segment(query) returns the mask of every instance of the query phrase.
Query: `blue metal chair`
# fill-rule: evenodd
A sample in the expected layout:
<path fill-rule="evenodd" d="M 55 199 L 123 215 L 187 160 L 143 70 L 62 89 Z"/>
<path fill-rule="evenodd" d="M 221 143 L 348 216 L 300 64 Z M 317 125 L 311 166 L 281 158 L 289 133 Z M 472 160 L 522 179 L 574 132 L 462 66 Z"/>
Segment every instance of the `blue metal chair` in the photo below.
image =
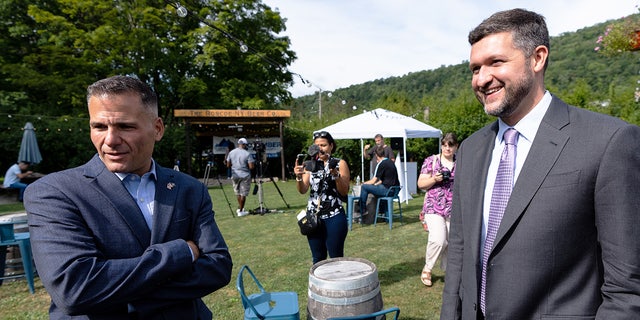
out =
<path fill-rule="evenodd" d="M 236 283 L 236 287 L 240 294 L 244 309 L 244 320 L 261 320 L 265 319 L 284 320 L 299 320 L 299 309 L 297 293 L 293 292 L 267 292 L 260 283 L 248 266 L 243 265 L 238 274 Z M 247 271 L 254 281 L 260 292 L 247 296 L 245 292 L 243 276 L 244 271 Z"/>
<path fill-rule="evenodd" d="M 381 197 L 377 197 L 376 214 L 374 222 L 374 226 L 376 225 L 378 218 L 383 218 L 387 220 L 389 225 L 389 228 L 392 229 L 393 218 L 398 216 L 402 222 L 402 213 L 401 202 L 399 198 L 399 193 L 401 189 L 401 186 L 394 186 L 388 189 L 386 196 Z M 394 200 L 397 200 L 399 207 L 399 214 L 393 214 Z M 383 207 L 381 213 L 380 206 L 382 201 L 386 202 L 386 207 Z"/>
<path fill-rule="evenodd" d="M 394 314 L 393 320 L 397 320 L 399 317 L 400 311 L 398 307 L 394 307 L 386 309 L 380 311 L 368 314 L 359 315 L 353 316 L 339 317 L 329 318 L 326 320 L 352 320 L 377 319 L 382 318 L 379 316 L 385 315 Z"/>
<path fill-rule="evenodd" d="M 348 195 L 347 208 L 348 229 L 352 231 L 353 215 L 353 209 L 354 211 L 355 202 L 359 202 L 359 196 L 352 195 Z M 362 224 L 362 217 L 358 219 L 361 226 Z"/>
<path fill-rule="evenodd" d="M 14 233 L 14 222 L 2 222 L 0 225 L 0 273 L 1 271 L 0 285 L 4 279 L 9 279 L 21 277 L 26 277 L 30 293 L 35 294 L 34 281 L 34 271 L 30 241 L 30 234 L 27 232 Z M 20 251 L 24 272 L 24 274 L 5 276 L 4 275 L 6 263 L 6 248 L 9 246 L 18 246 Z"/>

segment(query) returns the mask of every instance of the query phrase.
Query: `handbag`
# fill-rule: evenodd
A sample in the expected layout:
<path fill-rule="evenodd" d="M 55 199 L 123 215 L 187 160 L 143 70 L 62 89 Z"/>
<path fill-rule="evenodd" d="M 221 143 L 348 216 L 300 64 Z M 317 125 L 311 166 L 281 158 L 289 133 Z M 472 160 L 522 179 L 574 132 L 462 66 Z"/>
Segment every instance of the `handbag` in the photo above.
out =
<path fill-rule="evenodd" d="M 314 233 L 318 228 L 320 224 L 320 220 L 316 214 L 309 212 L 303 209 L 298 215 L 298 225 L 300 229 L 300 233 L 303 235 L 308 235 Z"/>
<path fill-rule="evenodd" d="M 300 233 L 303 235 L 309 235 L 313 233 L 317 230 L 321 223 L 321 221 L 317 214 L 307 211 L 303 209 L 297 216 L 298 221 L 298 225 L 300 229 Z M 319 197 L 317 201 L 318 207 L 320 204 Z"/>

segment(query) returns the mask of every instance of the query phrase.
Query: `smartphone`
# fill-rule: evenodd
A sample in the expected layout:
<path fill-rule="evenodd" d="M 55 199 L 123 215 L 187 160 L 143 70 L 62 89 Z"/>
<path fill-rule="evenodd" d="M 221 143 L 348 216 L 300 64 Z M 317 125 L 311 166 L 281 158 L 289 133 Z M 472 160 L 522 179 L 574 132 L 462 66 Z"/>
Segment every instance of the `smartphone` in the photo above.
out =
<path fill-rule="evenodd" d="M 298 154 L 296 160 L 296 165 L 302 165 L 305 157 L 307 156 L 304 154 Z"/>

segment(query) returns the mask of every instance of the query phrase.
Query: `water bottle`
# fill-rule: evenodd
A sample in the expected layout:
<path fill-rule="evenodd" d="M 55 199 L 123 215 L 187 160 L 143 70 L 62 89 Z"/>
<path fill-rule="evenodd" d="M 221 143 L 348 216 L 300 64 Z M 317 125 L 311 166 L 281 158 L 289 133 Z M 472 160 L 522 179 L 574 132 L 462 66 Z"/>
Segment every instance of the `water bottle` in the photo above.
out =
<path fill-rule="evenodd" d="M 361 179 L 359 175 L 358 175 L 356 179 L 356 186 L 360 186 L 361 182 Z"/>

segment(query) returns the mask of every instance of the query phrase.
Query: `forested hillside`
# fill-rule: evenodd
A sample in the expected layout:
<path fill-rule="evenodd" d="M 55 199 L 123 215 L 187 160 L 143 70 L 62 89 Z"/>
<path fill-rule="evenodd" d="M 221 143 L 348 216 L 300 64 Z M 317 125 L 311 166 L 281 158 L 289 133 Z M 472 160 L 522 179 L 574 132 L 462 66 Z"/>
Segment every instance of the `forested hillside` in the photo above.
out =
<path fill-rule="evenodd" d="M 356 113 L 380 107 L 412 116 L 440 129 L 444 132 L 453 131 L 463 138 L 493 119 L 484 115 L 481 107 L 472 94 L 470 86 L 470 73 L 466 62 L 456 65 L 446 66 L 433 70 L 419 71 L 402 76 L 375 80 L 334 91 L 329 98 L 324 92 L 322 98 L 322 122 L 312 115 L 317 115 L 318 103 L 318 94 L 297 98 L 291 107 L 295 116 L 289 124 L 295 127 L 312 129 L 331 124 Z M 607 57 L 595 51 L 596 39 L 612 21 L 608 21 L 573 32 L 565 33 L 551 39 L 550 62 L 547 72 L 546 85 L 551 92 L 573 105 L 613 115 L 633 123 L 640 124 L 640 111 L 634 97 L 634 93 L 639 85 L 640 57 L 637 52 L 627 52 L 614 57 Z M 415 146 L 414 151 L 418 152 L 423 146 Z M 354 104 L 358 109 L 353 110 Z"/>

